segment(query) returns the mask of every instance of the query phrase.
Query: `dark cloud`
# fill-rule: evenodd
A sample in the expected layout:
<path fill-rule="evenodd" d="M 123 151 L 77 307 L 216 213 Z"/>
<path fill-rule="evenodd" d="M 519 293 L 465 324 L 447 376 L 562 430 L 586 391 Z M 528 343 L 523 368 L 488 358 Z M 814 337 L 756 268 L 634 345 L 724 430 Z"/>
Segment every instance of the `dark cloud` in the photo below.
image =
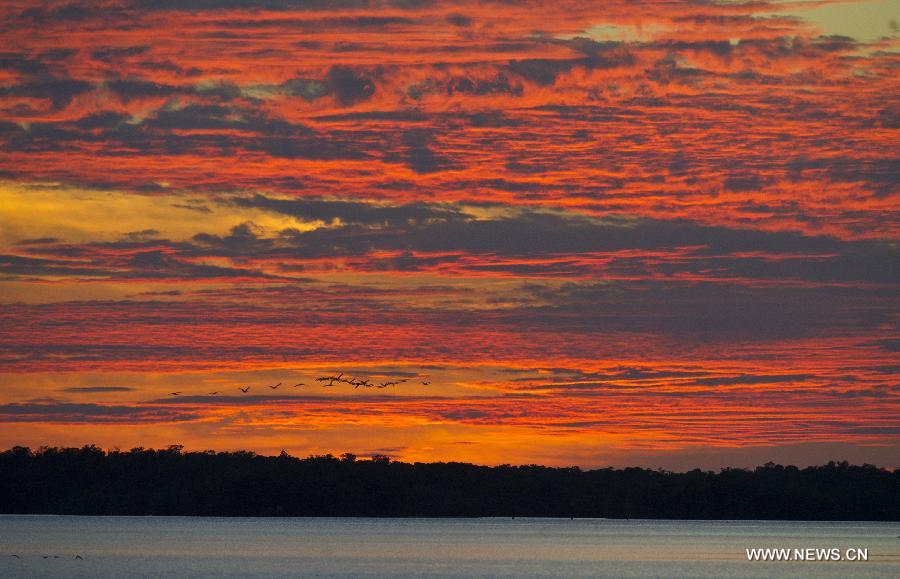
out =
<path fill-rule="evenodd" d="M 56 22 L 76 22 L 98 17 L 111 18 L 124 15 L 125 11 L 119 6 L 106 3 L 97 3 L 74 0 L 70 2 L 64 2 L 42 6 L 36 6 L 26 9 L 19 14 L 19 20 L 32 25 L 38 25 Z"/>
<path fill-rule="evenodd" d="M 142 60 L 134 64 L 138 68 L 153 72 L 167 72 L 180 76 L 192 78 L 202 76 L 203 72 L 200 68 L 194 67 L 185 68 L 169 60 Z"/>
<path fill-rule="evenodd" d="M 328 122 L 333 121 L 390 121 L 396 123 L 420 123 L 429 120 L 430 116 L 420 111 L 414 110 L 400 110 L 396 111 L 358 111 L 335 114 L 322 115 L 315 118 L 318 121 L 324 121 Z"/>
<path fill-rule="evenodd" d="M 597 69 L 608 69 L 633 66 L 636 62 L 635 56 L 623 43 L 613 42 L 600 42 L 585 38 L 576 38 L 569 40 L 553 40 L 554 43 L 563 44 L 577 52 L 584 54 L 584 57 L 571 59 L 550 59 L 536 58 L 510 61 L 507 66 L 509 71 L 542 86 L 549 86 L 554 84 L 558 76 L 569 72 L 577 66 L 588 70 Z"/>
<path fill-rule="evenodd" d="M 886 351 L 891 352 L 900 352 L 900 338 L 887 338 L 889 339 L 878 340 L 874 342 L 874 345 Z"/>
<path fill-rule="evenodd" d="M 157 238 L 160 233 L 158 230 L 152 229 L 146 229 L 140 231 L 128 232 L 124 235 L 124 239 L 128 241 L 134 242 L 138 242 Z"/>
<path fill-rule="evenodd" d="M 192 240 L 202 248 L 212 249 L 214 254 L 222 254 L 234 257 L 257 255 L 261 256 L 274 251 L 278 248 L 274 240 L 262 238 L 257 231 L 252 223 L 244 223 L 232 228 L 228 235 L 221 236 L 203 233 L 195 235 Z M 202 249 L 196 253 L 203 253 Z"/>
<path fill-rule="evenodd" d="M 760 175 L 750 174 L 734 174 L 727 177 L 723 183 L 725 190 L 739 192 L 759 190 L 767 183 Z"/>
<path fill-rule="evenodd" d="M 575 60 L 524 59 L 526 60 L 511 61 L 508 66 L 510 71 L 542 86 L 548 86 L 554 84 L 558 76 L 569 71 L 579 62 Z"/>
<path fill-rule="evenodd" d="M 329 70 L 327 80 L 338 100 L 341 105 L 350 106 L 369 99 L 375 94 L 376 88 L 375 81 L 366 73 L 351 67 L 343 66 L 334 66 Z"/>
<path fill-rule="evenodd" d="M 405 148 L 404 161 L 413 171 L 419 174 L 427 174 L 450 169 L 453 165 L 450 159 L 435 152 L 431 145 L 433 141 L 433 135 L 426 130 L 412 130 L 404 133 L 402 140 Z M 391 160 L 390 155 L 386 159 Z"/>
<path fill-rule="evenodd" d="M 258 194 L 249 198 L 237 197 L 232 202 L 239 206 L 267 209 L 308 221 L 319 220 L 327 222 L 339 219 L 342 223 L 373 225 L 405 224 L 409 222 L 421 222 L 435 220 L 461 219 L 464 215 L 459 208 L 446 204 L 434 204 L 418 203 L 403 205 L 382 205 L 357 201 L 343 201 L 302 198 L 292 199 L 275 199 Z"/>
<path fill-rule="evenodd" d="M 814 375 L 808 374 L 757 375 L 749 374 L 743 374 L 738 376 L 722 377 L 713 377 L 696 379 L 689 382 L 692 385 L 705 385 L 714 386 L 737 385 L 774 384 L 786 382 L 803 382 L 815 377 Z"/>
<path fill-rule="evenodd" d="M 103 62 L 114 62 L 124 58 L 140 55 L 146 53 L 151 49 L 151 45 L 132 45 L 134 46 L 118 47 L 114 46 L 95 48 L 91 54 L 94 59 Z"/>
<path fill-rule="evenodd" d="M 399 25 L 408 25 L 416 23 L 416 20 L 407 17 L 393 16 L 349 16 L 345 17 L 334 17 L 319 19 L 311 21 L 311 24 L 316 27 L 341 28 L 388 28 Z"/>
<path fill-rule="evenodd" d="M 701 225 L 681 220 L 666 221 L 647 219 L 610 218 L 597 220 L 571 215 L 524 212 L 513 217 L 490 219 L 451 219 L 411 225 L 401 230 L 352 230 L 348 228 L 331 229 L 292 234 L 292 244 L 298 255 L 323 256 L 322 250 L 337 255 L 375 248 L 440 252 L 447 251 L 514 256 L 608 252 L 632 249 L 650 249 L 696 247 L 696 264 L 690 260 L 659 268 L 683 271 L 693 271 L 715 266 L 724 274 L 736 276 L 814 279 L 821 281 L 862 280 L 895 284 L 898 280 L 896 252 L 889 244 L 876 241 L 846 242 L 827 237 L 811 237 L 797 233 L 734 229 Z M 774 254 L 796 254 L 796 259 L 772 260 L 730 255 L 748 252 L 770 252 Z M 611 265 L 625 273 L 633 273 L 636 267 L 646 267 L 639 257 L 636 266 L 625 259 Z"/>
<path fill-rule="evenodd" d="M 173 203 L 172 206 L 173 207 L 195 211 L 201 213 L 211 213 L 212 211 L 208 206 L 200 204 Z"/>
<path fill-rule="evenodd" d="M 14 52 L 2 52 L 0 55 L 0 69 L 15 71 L 26 74 L 35 75 L 48 73 L 49 69 L 47 65 L 42 59 L 29 56 Z"/>
<path fill-rule="evenodd" d="M 536 326 L 554 327 L 554 331 L 587 334 L 599 332 L 629 332 L 677 336 L 689 343 L 730 340 L 752 342 L 816 336 L 846 328 L 873 330 L 888 323 L 897 300 L 891 289 L 873 290 L 842 287 L 748 287 L 726 284 L 662 282 L 645 281 L 611 284 L 569 283 L 556 287 L 530 285 L 523 287 L 547 306 L 517 309 L 524 325 L 528 319 Z"/>
<path fill-rule="evenodd" d="M 318 32 L 326 29 L 330 31 L 341 30 L 356 30 L 365 31 L 371 29 L 382 29 L 389 30 L 396 27 L 417 24 L 417 20 L 402 16 L 348 15 L 346 16 L 300 17 L 292 17 L 272 19 L 266 18 L 232 18 L 215 22 L 224 28 L 235 29 L 263 30 L 274 28 L 290 27 L 293 31 Z M 329 8 L 340 8 L 332 4 Z"/>
<path fill-rule="evenodd" d="M 576 371 L 569 368 L 540 368 L 541 372 L 552 374 L 551 382 L 615 381 L 658 381 L 670 379 L 684 379 L 707 375 L 708 372 L 700 370 L 656 370 L 651 368 L 638 366 L 617 366 L 601 372 L 594 372 Z M 513 382 L 524 382 L 547 381 L 547 376 L 530 376 L 514 379 Z M 513 372 L 523 372 L 520 370 L 513 370 Z"/>
<path fill-rule="evenodd" d="M 643 45 L 648 48 L 663 49 L 675 54 L 679 51 L 685 51 L 704 52 L 714 54 L 720 57 L 729 57 L 736 48 L 729 40 L 709 40 L 695 41 L 673 40 L 663 40 L 665 41 L 650 42 Z"/>
<path fill-rule="evenodd" d="M 73 393 L 95 393 L 118 392 L 124 392 L 135 391 L 135 388 L 114 386 L 96 386 L 94 387 L 70 387 L 61 389 L 61 391 Z"/>
<path fill-rule="evenodd" d="M 237 99 L 241 96 L 241 88 L 236 84 L 222 81 L 202 83 L 194 85 L 172 85 L 139 79 L 117 79 L 109 81 L 105 84 L 106 88 L 117 95 L 125 104 L 134 99 L 160 97 L 169 97 L 175 95 L 194 95 L 208 99 L 212 98 L 224 101 L 231 101 Z M 214 109 L 215 105 L 206 106 L 198 104 L 190 105 L 184 109 L 164 109 L 159 114 L 174 113 L 180 110 L 193 111 L 200 115 L 206 109 L 210 110 Z"/>
<path fill-rule="evenodd" d="M 145 120 L 145 127 L 152 129 L 161 129 L 165 131 L 179 130 L 241 129 L 261 132 L 266 131 L 290 130 L 290 125 L 283 121 L 273 121 L 255 111 L 239 109 L 221 105 L 209 104 L 204 105 L 194 104 L 175 109 L 161 109 L 152 117 Z"/>
<path fill-rule="evenodd" d="M 521 82 L 511 78 L 508 74 L 498 72 L 492 75 L 484 76 L 471 75 L 467 76 L 454 75 L 447 77 L 436 77 L 409 86 L 406 92 L 411 99 L 418 100 L 429 94 L 435 94 L 451 96 L 459 94 L 481 96 L 495 94 L 502 94 L 514 96 L 521 96 L 524 92 L 524 88 Z"/>
<path fill-rule="evenodd" d="M 33 123 L 26 128 L 15 124 L 0 124 L 0 137 L 7 149 L 30 152 L 78 149 L 86 143 L 105 143 L 104 147 L 94 154 L 115 156 L 124 155 L 181 155 L 202 153 L 229 156 L 240 150 L 266 153 L 274 157 L 297 159 L 365 159 L 372 155 L 367 142 L 354 133 L 321 135 L 306 126 L 269 117 L 256 110 L 219 104 L 194 104 L 179 108 L 163 107 L 139 123 L 125 122 L 131 118 L 114 111 L 94 113 L 76 121 Z M 125 185 L 114 183 L 106 184 L 91 182 L 90 186 L 136 189 L 134 182 Z M 229 128 L 239 134 L 225 133 Z"/>
<path fill-rule="evenodd" d="M 126 262 L 130 271 L 128 277 L 153 278 L 173 278 L 196 279 L 219 278 L 261 278 L 272 277 L 256 270 L 232 268 L 186 262 L 160 250 L 155 250 L 137 253 Z"/>
<path fill-rule="evenodd" d="M 40 237 L 42 238 L 25 239 L 17 242 L 16 245 L 20 245 L 24 246 L 31 245 L 37 245 L 56 244 L 62 241 L 58 238 L 52 237 Z"/>
<path fill-rule="evenodd" d="M 358 8 L 361 4 L 359 0 L 130 0 L 128 4 L 137 8 L 148 10 L 195 11 L 213 11 L 243 9 L 282 10 L 312 10 Z"/>
<path fill-rule="evenodd" d="M 801 181 L 817 175 L 822 175 L 833 181 L 839 182 L 862 183 L 873 192 L 880 196 L 894 195 L 900 188 L 900 157 L 893 156 L 858 159 L 844 156 L 840 157 L 819 158 L 797 157 L 789 160 L 787 164 L 787 177 L 797 181 Z"/>
<path fill-rule="evenodd" d="M 60 110 L 68 106 L 75 97 L 93 90 L 93 85 L 84 81 L 72 79 L 43 79 L 23 84 L 0 87 L 0 96 L 15 96 L 50 100 L 53 109 Z"/>
<path fill-rule="evenodd" d="M 67 259 L 53 259 L 12 255 L 0 255 L 0 275 L 13 276 L 92 277 L 126 279 L 168 279 L 250 278 L 261 279 L 272 277 L 257 270 L 216 266 L 189 262 L 178 257 L 179 250 L 183 251 L 185 246 L 172 245 L 156 240 L 142 241 L 155 234 L 152 229 L 127 236 L 123 242 L 82 246 L 70 246 L 63 244 L 50 245 L 40 244 L 34 249 L 41 254 L 59 256 Z M 103 250 L 113 248 L 124 250 L 125 256 L 109 257 Z M 239 238 L 240 226 L 232 237 L 227 239 Z M 166 250 L 148 248 L 168 245 Z"/>
<path fill-rule="evenodd" d="M 584 254 L 611 253 L 601 266 L 606 274 L 624 278 L 690 275 L 700 278 L 713 272 L 717 278 L 795 280 L 834 283 L 859 281 L 882 284 L 900 283 L 898 251 L 888 241 L 872 240 L 845 241 L 832 237 L 704 225 L 684 220 L 662 220 L 611 215 L 600 219 L 569 212 L 505 211 L 506 215 L 490 218 L 476 218 L 462 205 L 423 203 L 390 206 L 378 203 L 307 198 L 281 199 L 259 195 L 232 197 L 229 202 L 240 207 L 264 209 L 309 221 L 322 220 L 331 225 L 309 231 L 283 230 L 273 237 L 248 223 L 236 227 L 226 236 L 198 233 L 191 244 L 165 244 L 170 250 L 150 247 L 125 265 L 146 273 L 212 277 L 253 274 L 249 271 L 185 263 L 183 258 L 260 256 L 293 258 L 362 257 L 374 251 L 403 252 L 407 257 L 394 263 L 410 271 L 423 267 L 410 252 L 444 254 L 448 260 L 458 260 L 458 254 L 483 255 L 517 259 L 515 264 L 497 262 L 468 264 L 468 269 L 533 275 L 592 274 L 600 264 L 578 257 Z M 84 264 L 52 262 L 28 256 L 6 256 L 0 264 L 7 273 L 23 274 L 67 270 L 84 273 L 94 272 Z M 40 245 L 40 254 L 82 258 L 91 256 L 92 248 L 60 245 L 52 250 Z M 649 258 L 633 251 L 679 252 L 670 259 Z M 145 230 L 125 241 L 135 242 L 154 237 L 156 233 Z M 539 256 L 554 256 L 554 261 L 526 261 Z M 139 244 L 127 248 L 139 252 Z"/>
<path fill-rule="evenodd" d="M 396 402 L 396 397 L 375 393 L 370 389 L 354 389 L 348 386 L 342 393 L 338 393 L 337 387 L 325 388 L 329 395 L 304 394 L 284 395 L 266 393 L 262 394 L 253 394 L 252 388 L 249 394 L 240 394 L 235 387 L 236 395 L 181 395 L 177 397 L 169 396 L 148 401 L 147 403 L 169 406 L 189 406 L 195 404 L 214 404 L 224 406 L 241 406 L 252 404 L 287 406 L 291 412 L 290 405 L 300 410 L 308 403 L 321 404 L 326 401 L 329 405 L 329 412 L 350 414 L 355 412 L 375 414 L 381 411 L 377 409 L 372 410 L 356 409 L 355 403 L 378 404 L 391 404 Z M 403 396 L 403 402 L 448 400 L 439 396 L 412 396 Z M 354 406 L 347 405 L 340 407 L 347 403 L 354 403 Z M 317 387 L 320 392 L 323 388 Z"/>
<path fill-rule="evenodd" d="M 111 271 L 88 264 L 57 260 L 11 255 L 0 255 L 0 275 L 11 276 L 98 276 L 112 273 Z"/>
<path fill-rule="evenodd" d="M 80 423 L 147 423 L 192 421 L 202 416 L 198 413 L 159 406 L 125 406 L 52 402 L 45 403 L 0 404 L 0 422 Z"/>
<path fill-rule="evenodd" d="M 182 88 L 144 80 L 129 80 L 113 80 L 106 83 L 106 88 L 115 93 L 124 101 L 127 102 L 135 98 L 156 97 L 166 97 L 176 94 L 186 92 Z"/>
<path fill-rule="evenodd" d="M 470 27 L 473 23 L 473 19 L 463 14 L 457 13 L 453 13 L 446 16 L 445 19 L 447 22 L 455 26 L 462 27 Z"/>

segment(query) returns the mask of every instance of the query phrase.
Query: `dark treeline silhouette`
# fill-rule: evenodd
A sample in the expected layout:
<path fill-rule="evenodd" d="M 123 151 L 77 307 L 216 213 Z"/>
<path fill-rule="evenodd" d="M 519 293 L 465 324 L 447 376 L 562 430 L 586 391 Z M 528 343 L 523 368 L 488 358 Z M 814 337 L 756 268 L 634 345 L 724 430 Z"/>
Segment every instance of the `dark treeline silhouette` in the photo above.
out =
<path fill-rule="evenodd" d="M 900 520 L 900 471 L 889 471 L 869 465 L 851 466 L 845 462 L 801 469 L 769 463 L 753 470 L 727 468 L 717 472 L 696 470 L 680 473 L 638 468 L 585 470 L 531 465 L 487 467 L 463 463 L 402 463 L 380 456 L 361 461 L 351 454 L 316 456 L 300 459 L 285 454 L 269 458 L 249 452 L 183 452 L 179 445 L 162 450 L 107 451 L 91 446 L 80 448 L 42 448 L 36 451 L 18 446 L 0 454 L 0 513 L 38 513 L 98 515 L 311 516 L 501 516 L 708 519 Z"/>

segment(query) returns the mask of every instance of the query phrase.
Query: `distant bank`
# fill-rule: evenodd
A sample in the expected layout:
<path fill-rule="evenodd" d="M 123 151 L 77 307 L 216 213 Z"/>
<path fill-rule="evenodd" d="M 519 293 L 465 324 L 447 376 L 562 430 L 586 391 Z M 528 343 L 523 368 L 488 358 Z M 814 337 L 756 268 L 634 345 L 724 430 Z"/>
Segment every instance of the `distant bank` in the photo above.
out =
<path fill-rule="evenodd" d="M 590 517 L 660 519 L 849 520 L 900 521 L 900 472 L 832 462 L 822 466 L 805 468 L 767 464 L 753 470 L 731 469 L 678 473 L 638 468 L 585 470 L 532 465 L 487 467 L 463 463 L 401 463 L 381 457 L 361 461 L 352 455 L 298 458 L 283 454 L 269 458 L 249 452 L 184 452 L 177 446 L 162 450 L 104 451 L 93 446 L 81 448 L 44 448 L 34 451 L 20 446 L 0 453 L 0 513 L 19 514 L 258 516 L 490 517 Z"/>

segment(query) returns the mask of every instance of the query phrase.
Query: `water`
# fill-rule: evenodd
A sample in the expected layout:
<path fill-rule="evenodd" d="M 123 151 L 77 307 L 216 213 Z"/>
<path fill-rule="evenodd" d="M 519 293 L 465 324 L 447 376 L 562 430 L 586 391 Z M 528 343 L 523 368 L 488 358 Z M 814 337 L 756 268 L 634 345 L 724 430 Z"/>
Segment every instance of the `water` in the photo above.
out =
<path fill-rule="evenodd" d="M 900 577 L 900 523 L 707 521 L 627 521 L 592 519 L 379 519 L 353 518 L 236 518 L 0 516 L 0 577 L 266 577 L 289 576 L 346 577 L 758 577 L 782 576 Z M 748 562 L 745 549 L 758 547 L 823 548 L 868 548 L 868 562 Z"/>

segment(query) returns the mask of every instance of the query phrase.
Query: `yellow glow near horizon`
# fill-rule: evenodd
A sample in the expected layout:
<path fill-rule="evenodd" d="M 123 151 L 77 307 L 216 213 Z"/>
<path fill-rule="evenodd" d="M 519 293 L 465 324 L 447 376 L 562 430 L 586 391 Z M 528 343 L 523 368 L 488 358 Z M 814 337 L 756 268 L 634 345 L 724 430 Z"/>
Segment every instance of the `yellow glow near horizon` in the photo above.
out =
<path fill-rule="evenodd" d="M 314 227 L 292 217 L 246 207 L 233 207 L 225 203 L 217 203 L 208 197 L 179 194 L 142 195 L 120 191 L 109 191 L 52 184 L 37 184 L 0 182 L 0 245 L 9 246 L 22 240 L 49 237 L 56 238 L 72 243 L 119 241 L 128 235 L 148 231 L 159 232 L 147 235 L 178 241 L 188 239 L 199 231 L 220 235 L 225 234 L 234 226 L 249 221 L 267 231 L 276 231 L 288 228 L 307 230 Z M 185 206 L 192 201 L 199 207 L 206 207 L 209 211 L 199 211 Z"/>

